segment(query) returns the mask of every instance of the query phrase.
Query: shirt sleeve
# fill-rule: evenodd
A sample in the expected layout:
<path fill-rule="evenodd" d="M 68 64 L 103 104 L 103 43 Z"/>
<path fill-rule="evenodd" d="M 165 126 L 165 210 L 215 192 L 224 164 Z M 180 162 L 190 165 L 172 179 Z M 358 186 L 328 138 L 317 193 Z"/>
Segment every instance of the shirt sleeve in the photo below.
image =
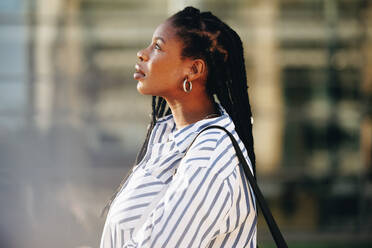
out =
<path fill-rule="evenodd" d="M 153 210 L 144 224 L 139 230 L 134 239 L 135 243 L 122 246 L 127 248 L 132 247 L 142 248 L 153 247 L 206 247 L 211 239 L 220 232 L 219 227 L 231 208 L 232 204 L 230 188 L 226 181 L 212 170 L 208 163 L 209 158 L 205 157 L 193 157 L 193 159 L 187 159 L 179 165 L 179 169 L 164 196 Z"/>

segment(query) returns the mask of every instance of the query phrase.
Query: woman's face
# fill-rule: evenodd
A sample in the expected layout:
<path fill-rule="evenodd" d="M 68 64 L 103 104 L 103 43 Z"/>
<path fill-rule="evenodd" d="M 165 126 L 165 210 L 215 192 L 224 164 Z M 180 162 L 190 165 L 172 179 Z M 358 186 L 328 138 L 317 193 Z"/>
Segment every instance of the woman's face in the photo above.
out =
<path fill-rule="evenodd" d="M 134 79 L 138 80 L 137 89 L 141 94 L 168 97 L 172 96 L 173 97 L 183 92 L 182 84 L 187 75 L 188 64 L 186 59 L 184 60 L 181 59 L 182 43 L 175 37 L 175 30 L 168 20 L 166 22 L 159 25 L 154 32 L 151 42 L 149 46 L 139 51 L 137 55 L 140 61 L 135 65 L 136 71 L 134 74 Z"/>

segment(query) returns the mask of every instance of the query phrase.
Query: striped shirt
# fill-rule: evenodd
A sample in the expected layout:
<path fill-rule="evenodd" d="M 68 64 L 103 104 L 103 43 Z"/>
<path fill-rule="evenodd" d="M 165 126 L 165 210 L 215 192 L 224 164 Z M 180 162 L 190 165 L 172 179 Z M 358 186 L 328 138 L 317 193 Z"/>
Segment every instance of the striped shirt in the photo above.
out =
<path fill-rule="evenodd" d="M 177 130 L 172 114 L 158 120 L 151 134 L 146 154 L 142 160 L 134 169 L 114 200 L 108 213 L 101 240 L 100 248 L 159 247 L 256 247 L 256 226 L 257 222 L 255 200 L 251 189 L 240 166 L 231 141 L 224 131 L 217 129 L 210 129 L 203 132 L 196 140 L 185 155 L 186 150 L 198 133 L 204 128 L 210 125 L 219 125 L 224 127 L 233 134 L 239 144 L 250 167 L 252 167 L 243 143 L 239 138 L 230 117 L 222 106 L 218 104 L 221 116 L 208 119 L 204 119 Z"/>

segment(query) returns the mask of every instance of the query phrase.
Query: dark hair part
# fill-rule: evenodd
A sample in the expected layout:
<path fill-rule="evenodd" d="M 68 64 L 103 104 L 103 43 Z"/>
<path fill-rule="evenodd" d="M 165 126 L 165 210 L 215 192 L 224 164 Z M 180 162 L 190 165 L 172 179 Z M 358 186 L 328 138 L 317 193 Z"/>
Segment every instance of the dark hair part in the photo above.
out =
<path fill-rule="evenodd" d="M 238 34 L 226 24 L 210 12 L 203 12 L 193 7 L 187 7 L 167 19 L 176 30 L 176 35 L 183 44 L 183 50 L 181 56 L 184 58 L 203 59 L 206 64 L 208 72 L 206 86 L 207 94 L 210 96 L 216 95 L 218 100 L 233 120 L 237 132 L 247 150 L 255 175 L 255 155 L 253 147 L 253 139 L 251 118 L 252 114 L 248 94 L 248 90 L 244 58 L 244 54 L 242 42 Z M 169 108 L 165 111 L 167 105 L 165 100 L 161 97 L 152 96 L 152 119 L 147 132 L 145 140 L 137 156 L 135 164 L 137 165 L 145 156 L 150 136 L 157 119 L 162 117 L 171 113 Z M 131 170 L 124 179 L 111 199 L 104 210 L 109 207 L 116 195 L 131 173 Z"/>

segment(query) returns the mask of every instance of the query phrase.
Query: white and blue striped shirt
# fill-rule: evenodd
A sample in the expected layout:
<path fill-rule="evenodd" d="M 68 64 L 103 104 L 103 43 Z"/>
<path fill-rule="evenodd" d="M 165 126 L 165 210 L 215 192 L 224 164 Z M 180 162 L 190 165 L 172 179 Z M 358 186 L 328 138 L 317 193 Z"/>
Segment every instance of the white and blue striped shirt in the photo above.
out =
<path fill-rule="evenodd" d="M 234 125 L 230 117 L 222 106 L 218 105 L 222 116 L 214 118 L 204 119 L 177 130 L 172 114 L 158 120 L 151 134 L 147 151 L 142 161 L 136 166 L 110 207 L 101 239 L 101 248 L 162 247 L 256 247 L 256 225 L 257 221 L 255 201 L 251 189 L 239 164 L 235 151 L 229 138 L 224 131 L 217 129 L 210 129 L 202 133 L 192 145 L 184 157 L 185 151 L 197 134 L 204 128 L 210 125 L 219 125 L 224 127 L 233 134 L 238 142 L 249 165 L 251 166 L 245 147 L 235 131 Z"/>

